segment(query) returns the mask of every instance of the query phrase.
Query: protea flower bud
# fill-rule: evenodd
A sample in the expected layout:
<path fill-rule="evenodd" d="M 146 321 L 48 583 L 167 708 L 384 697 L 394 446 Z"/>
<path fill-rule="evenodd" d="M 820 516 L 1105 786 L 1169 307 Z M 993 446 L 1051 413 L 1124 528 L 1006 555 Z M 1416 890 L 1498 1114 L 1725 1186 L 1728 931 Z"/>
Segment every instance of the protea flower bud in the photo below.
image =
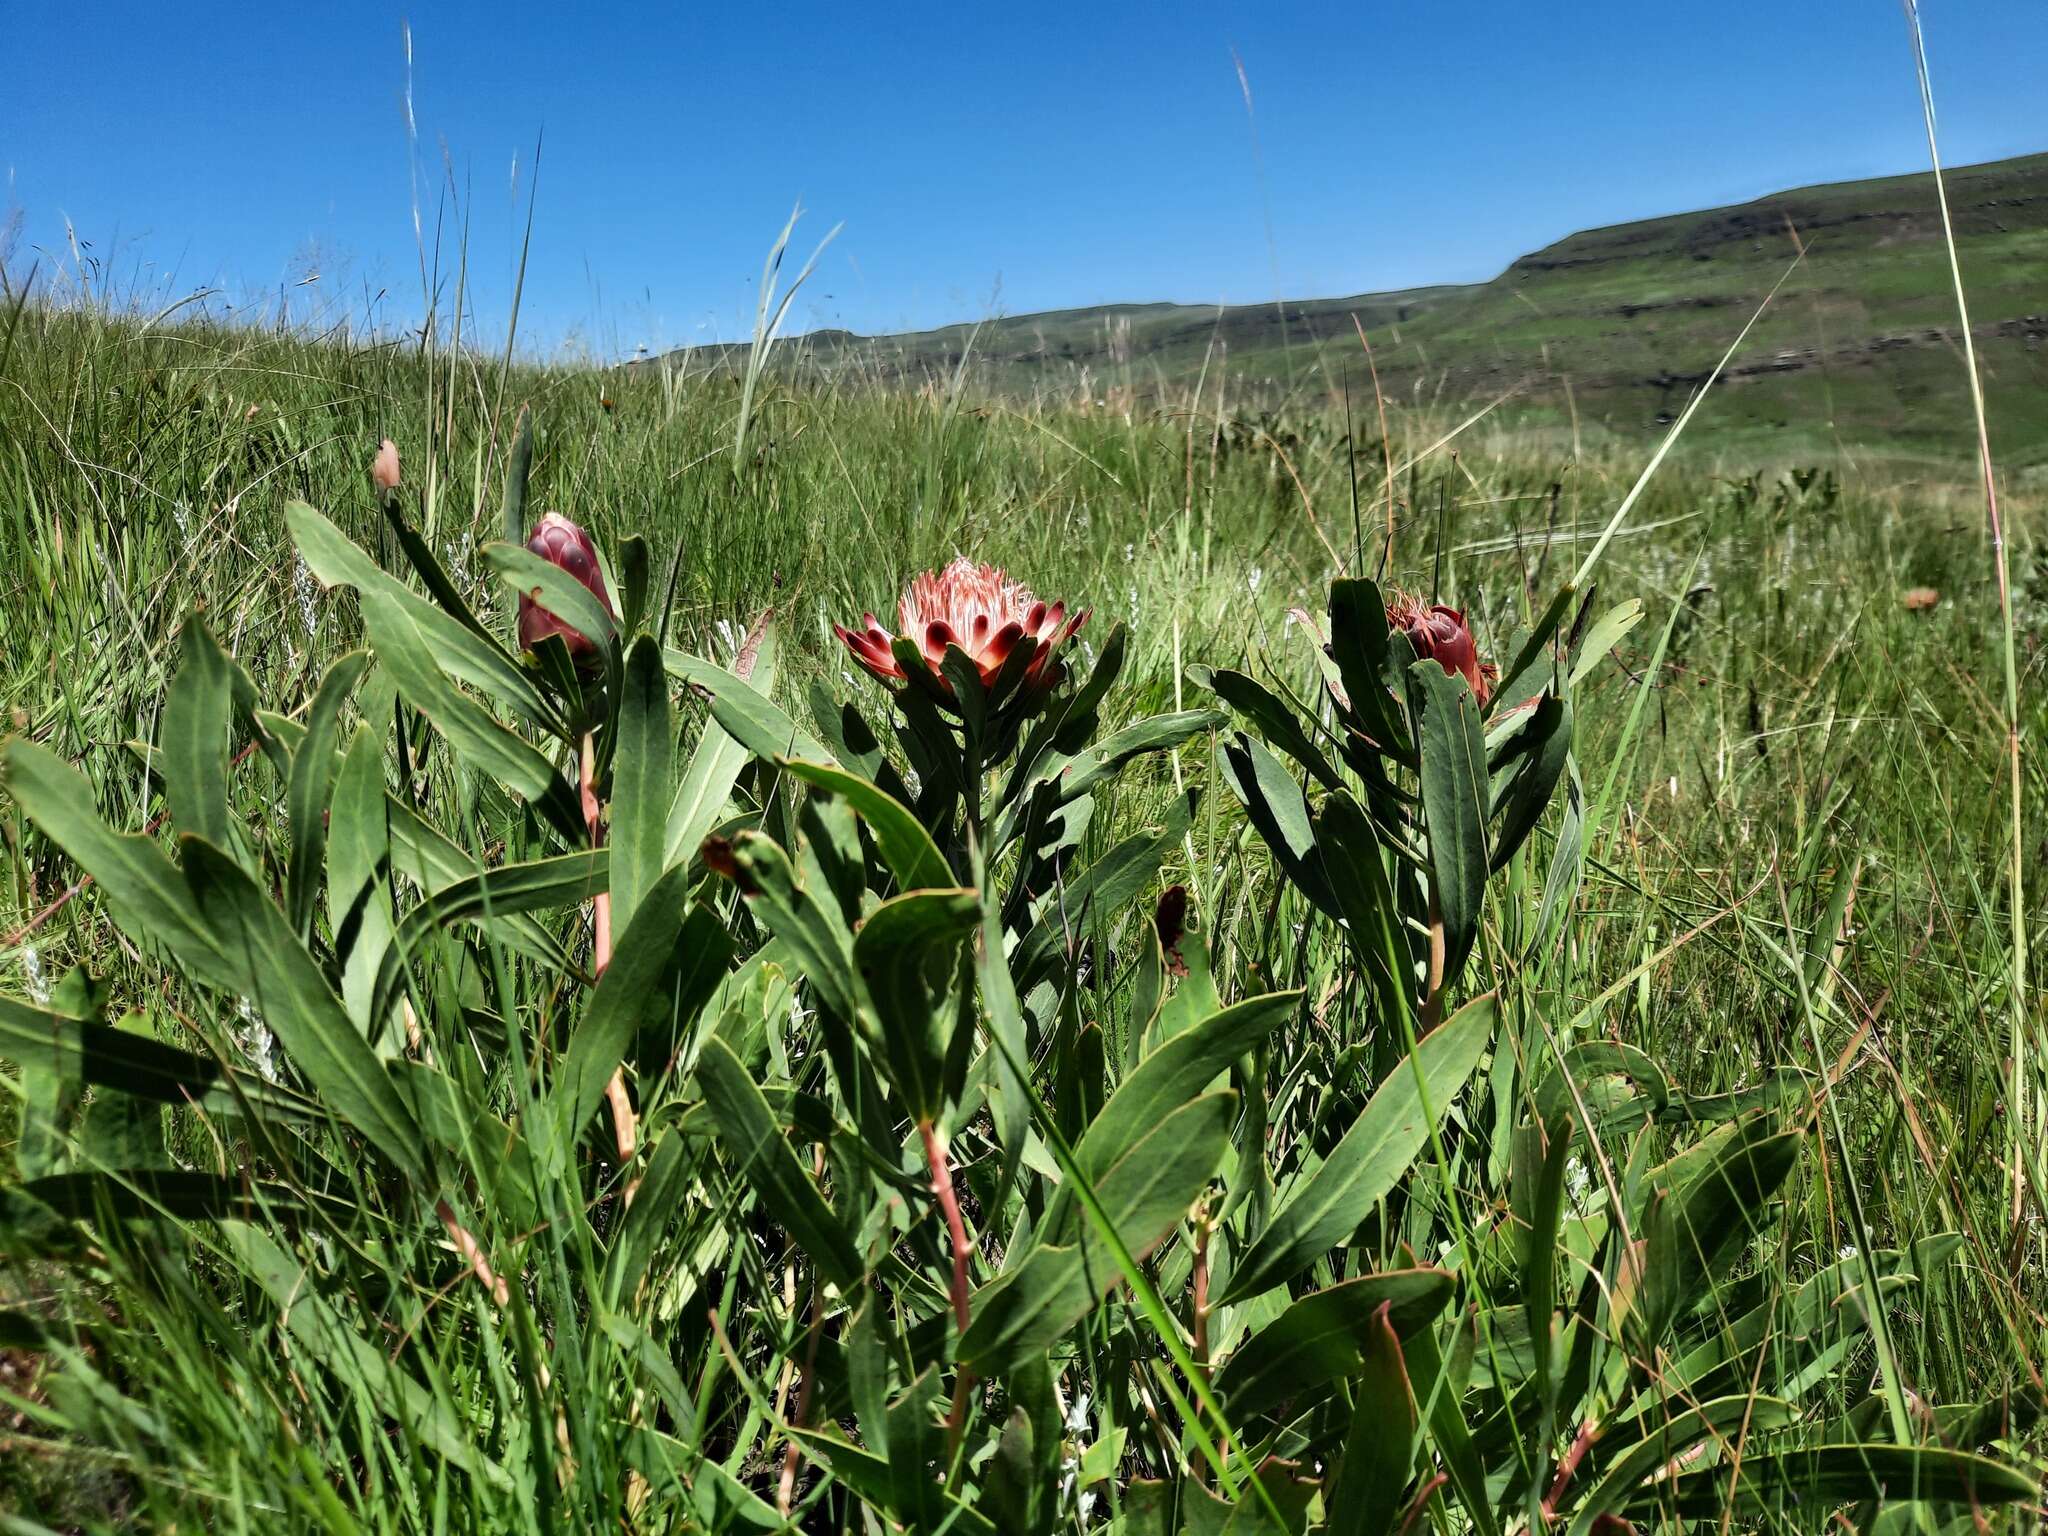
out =
<path fill-rule="evenodd" d="M 536 523 L 524 547 L 579 580 L 602 602 L 608 612 L 617 613 L 604 583 L 593 541 L 577 523 L 550 511 Z M 598 656 L 596 643 L 546 609 L 529 594 L 522 591 L 518 601 L 517 626 L 521 649 L 530 651 L 549 635 L 559 635 L 573 659 L 582 665 Z"/>
<path fill-rule="evenodd" d="M 954 692 L 941 667 L 948 648 L 958 646 L 973 663 L 984 686 L 994 686 L 1019 642 L 1029 637 L 1037 646 L 1019 681 L 1019 694 L 1031 701 L 1042 697 L 1058 685 L 1065 671 L 1055 655 L 1058 646 L 1080 629 L 1088 616 L 1085 611 L 1069 616 L 1064 602 L 1049 606 L 1001 569 L 959 557 L 941 571 L 921 573 L 908 584 L 899 603 L 900 632 L 917 644 L 927 677 L 944 698 Z M 868 612 L 859 632 L 835 624 L 835 632 L 863 668 L 883 682 L 900 684 L 909 681 L 893 650 L 895 638 Z"/>
<path fill-rule="evenodd" d="M 395 442 L 388 438 L 381 440 L 379 449 L 373 459 L 371 473 L 373 484 L 380 493 L 394 490 L 399 486 L 401 477 L 399 453 Z"/>
<path fill-rule="evenodd" d="M 1442 604 L 1422 605 L 1418 600 L 1398 592 L 1385 610 L 1389 627 L 1405 633 L 1418 659 L 1435 659 L 1447 674 L 1463 676 L 1471 688 L 1476 704 L 1485 705 L 1498 675 L 1495 666 L 1481 659 L 1475 640 L 1462 612 Z"/>

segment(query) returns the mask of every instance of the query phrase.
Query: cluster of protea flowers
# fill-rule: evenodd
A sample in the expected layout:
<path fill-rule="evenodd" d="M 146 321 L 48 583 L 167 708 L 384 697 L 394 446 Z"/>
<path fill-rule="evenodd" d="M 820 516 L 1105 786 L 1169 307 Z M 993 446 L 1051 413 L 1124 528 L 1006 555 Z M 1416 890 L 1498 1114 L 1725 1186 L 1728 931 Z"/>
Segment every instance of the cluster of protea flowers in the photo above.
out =
<path fill-rule="evenodd" d="M 1047 604 L 1000 568 L 958 557 L 941 571 L 920 573 L 907 585 L 898 604 L 899 633 L 892 635 L 871 612 L 864 614 L 860 631 L 835 624 L 835 632 L 861 667 L 887 685 L 920 687 L 944 707 L 957 710 L 955 686 L 944 665 L 949 652 L 958 649 L 971 664 L 992 708 L 1014 703 L 1029 711 L 1060 684 L 1066 669 L 1055 653 L 1087 621 L 1086 611 L 1070 613 L 1064 603 Z"/>

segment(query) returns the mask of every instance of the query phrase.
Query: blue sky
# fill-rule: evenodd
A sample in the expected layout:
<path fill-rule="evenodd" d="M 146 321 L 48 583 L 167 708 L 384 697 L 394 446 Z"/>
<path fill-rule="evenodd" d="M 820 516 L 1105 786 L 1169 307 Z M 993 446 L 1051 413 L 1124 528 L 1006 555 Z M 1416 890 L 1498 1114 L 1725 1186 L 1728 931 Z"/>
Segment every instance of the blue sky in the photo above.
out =
<path fill-rule="evenodd" d="M 1514 256 L 1579 228 L 1745 198 L 1786 186 L 1922 168 L 1926 155 L 1905 24 L 1897 0 L 1580 0 L 1570 3 L 978 6 L 636 5 L 477 4 L 278 6 L 39 8 L 33 24 L 10 23 L 8 86 L 0 105 L 0 216 L 21 215 L 11 270 L 66 247 L 67 221 L 124 291 L 176 294 L 214 284 L 306 318 L 341 306 L 399 326 L 422 311 L 411 186 L 418 175 L 429 232 L 449 164 L 470 219 L 470 274 L 479 324 L 502 338 L 536 137 L 545 135 L 521 339 L 536 351 L 567 344 L 609 355 L 744 333 L 765 249 L 800 198 L 799 255 L 843 221 L 791 320 L 873 331 L 1116 300 L 1244 302 L 1487 278 Z M 2043 0 L 1924 0 L 1945 160 L 1959 163 L 2048 148 L 2048 6 Z M 410 19 L 417 155 L 407 142 L 402 21 Z M 1249 120 L 1232 53 L 1242 58 L 1255 110 Z"/>

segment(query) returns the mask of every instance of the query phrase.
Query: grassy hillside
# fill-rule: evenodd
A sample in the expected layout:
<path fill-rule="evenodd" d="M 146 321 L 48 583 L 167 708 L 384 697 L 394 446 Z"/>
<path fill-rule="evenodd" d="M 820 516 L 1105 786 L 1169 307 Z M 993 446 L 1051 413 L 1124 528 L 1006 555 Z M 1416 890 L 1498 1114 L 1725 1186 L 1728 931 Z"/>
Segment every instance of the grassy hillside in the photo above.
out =
<path fill-rule="evenodd" d="M 1585 231 L 1517 260 L 1490 283 L 1274 305 L 1121 305 L 1004 318 L 913 334 L 867 338 L 831 331 L 806 338 L 799 352 L 820 366 L 915 382 L 964 374 L 975 388 L 1006 395 L 1188 394 L 1200 378 L 1229 379 L 1229 408 L 1254 411 L 1325 394 L 1346 373 L 1356 395 L 1369 386 L 1352 319 L 1366 328 L 1386 393 L 1408 403 L 1436 402 L 1461 415 L 1504 396 L 1502 418 L 1576 448 L 1610 437 L 1626 447 L 1646 441 L 1675 415 L 1802 247 L 1808 253 L 1731 366 L 1727 396 L 1690 444 L 1741 460 L 1967 452 L 1971 438 L 1950 279 L 1932 178 L 1922 175 L 1804 188 L 1740 205 Z M 1993 417 L 1995 446 L 2014 467 L 2048 463 L 2048 154 L 1952 170 L 1949 195 Z"/>

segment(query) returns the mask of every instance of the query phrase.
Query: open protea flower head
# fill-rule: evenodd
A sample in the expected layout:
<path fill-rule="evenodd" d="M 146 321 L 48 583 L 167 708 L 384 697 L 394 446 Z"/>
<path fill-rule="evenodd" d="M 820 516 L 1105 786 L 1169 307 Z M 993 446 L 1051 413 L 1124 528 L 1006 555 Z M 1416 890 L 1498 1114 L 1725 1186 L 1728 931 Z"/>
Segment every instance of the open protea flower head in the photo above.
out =
<path fill-rule="evenodd" d="M 994 687 L 1020 643 L 1028 638 L 1037 646 L 1018 681 L 1021 695 L 1040 698 L 1058 685 L 1064 671 L 1055 654 L 1059 646 L 1081 628 L 1088 616 L 1085 611 L 1069 614 L 1064 603 L 1047 604 L 997 566 L 979 565 L 961 556 L 940 571 L 920 573 L 906 586 L 898 608 L 900 632 L 917 646 L 927 681 L 949 698 L 953 687 L 941 669 L 948 647 L 958 646 L 973 663 L 985 687 Z M 859 632 L 836 624 L 834 630 L 863 668 L 887 684 L 911 682 L 894 650 L 896 638 L 869 612 Z"/>
<path fill-rule="evenodd" d="M 593 541 L 577 523 L 550 511 L 536 523 L 524 547 L 581 581 L 605 606 L 608 612 L 617 613 L 604 582 Z M 596 658 L 596 643 L 542 606 L 530 594 L 522 592 L 518 600 L 517 627 L 521 649 L 531 650 L 549 635 L 559 635 L 573 658 L 580 664 Z"/>
<path fill-rule="evenodd" d="M 1385 608 L 1389 628 L 1405 633 L 1418 659 L 1435 659 L 1447 674 L 1464 676 L 1478 704 L 1486 704 L 1498 675 L 1495 665 L 1481 659 L 1477 644 L 1462 612 L 1442 604 L 1423 605 L 1419 599 L 1397 592 Z"/>

